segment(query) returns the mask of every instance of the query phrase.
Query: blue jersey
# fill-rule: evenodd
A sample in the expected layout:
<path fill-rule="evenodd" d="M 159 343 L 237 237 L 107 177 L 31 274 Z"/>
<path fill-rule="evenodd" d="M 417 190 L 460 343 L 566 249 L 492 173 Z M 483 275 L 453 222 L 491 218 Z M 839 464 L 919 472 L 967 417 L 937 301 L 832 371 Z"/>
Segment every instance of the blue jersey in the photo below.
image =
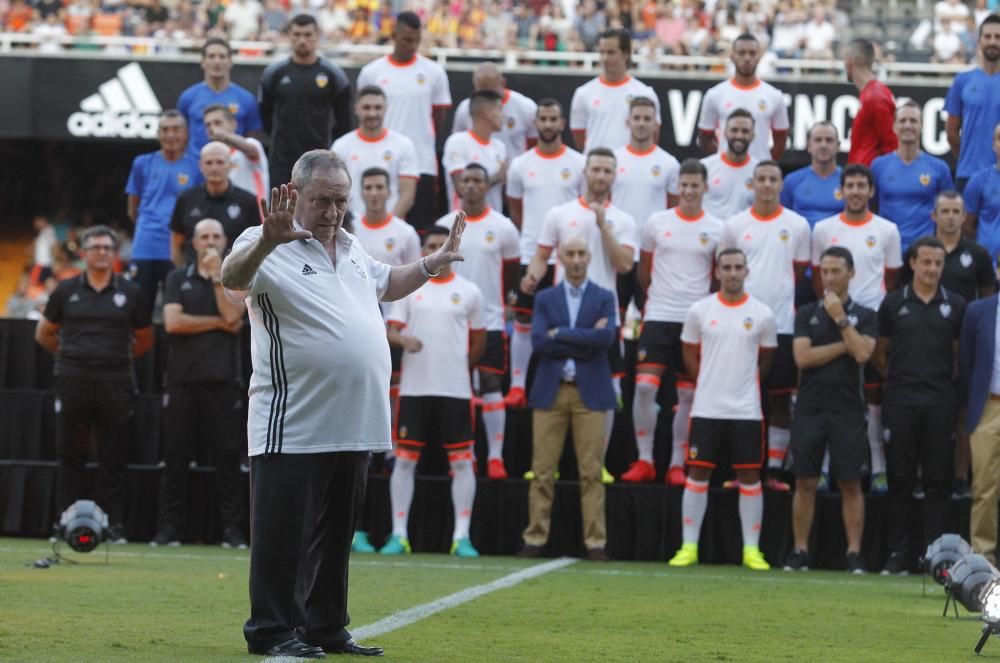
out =
<path fill-rule="evenodd" d="M 931 216 L 938 192 L 955 189 L 948 164 L 940 159 L 920 152 L 915 160 L 907 165 L 894 152 L 875 158 L 871 167 L 875 181 L 879 215 L 898 225 L 901 238 L 901 247 L 904 254 L 911 243 L 922 236 L 935 234 L 935 226 Z"/>
<path fill-rule="evenodd" d="M 178 99 L 177 108 L 186 118 L 189 130 L 188 153 L 198 158 L 201 148 L 209 141 L 204 127 L 203 116 L 204 109 L 210 105 L 219 104 L 227 106 L 236 119 L 237 124 L 236 133 L 244 137 L 250 132 L 263 130 L 256 99 L 252 93 L 238 85 L 231 83 L 224 91 L 216 92 L 203 81 L 184 90 Z"/>
<path fill-rule="evenodd" d="M 791 173 L 785 178 L 781 198 L 782 205 L 806 218 L 811 227 L 821 220 L 840 213 L 844 210 L 843 197 L 840 190 L 841 169 L 839 165 L 832 174 L 826 177 L 819 176 L 810 165 Z"/>
<path fill-rule="evenodd" d="M 1000 252 L 1000 171 L 993 165 L 976 173 L 970 178 L 963 195 L 967 213 L 978 215 L 977 232 L 977 242 L 989 251 L 991 258 L 995 260 Z"/>
<path fill-rule="evenodd" d="M 990 166 L 996 161 L 992 146 L 994 129 L 1000 117 L 1000 73 L 989 75 L 979 68 L 957 74 L 946 96 L 944 110 L 951 116 L 961 117 L 961 142 L 956 174 L 956 178 L 968 178 L 981 170 Z"/>
<path fill-rule="evenodd" d="M 139 155 L 134 159 L 126 187 L 126 194 L 140 197 L 132 249 L 132 258 L 139 260 L 167 260 L 171 259 L 170 222 L 176 200 L 180 193 L 202 181 L 197 159 L 187 154 L 176 161 L 167 161 L 160 151 Z"/>

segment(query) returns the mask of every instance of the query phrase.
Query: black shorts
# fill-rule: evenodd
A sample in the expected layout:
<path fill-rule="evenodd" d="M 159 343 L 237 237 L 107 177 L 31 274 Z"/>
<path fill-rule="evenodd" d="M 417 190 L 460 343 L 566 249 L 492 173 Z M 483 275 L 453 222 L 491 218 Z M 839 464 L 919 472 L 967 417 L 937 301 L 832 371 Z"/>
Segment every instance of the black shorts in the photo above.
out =
<path fill-rule="evenodd" d="M 616 287 L 618 298 L 618 304 L 621 311 L 625 311 L 628 307 L 630 301 L 634 300 L 637 309 L 641 311 L 644 309 L 646 301 L 646 292 L 640 285 L 638 281 L 638 262 L 636 262 L 634 268 L 626 274 L 617 274 Z"/>
<path fill-rule="evenodd" d="M 694 417 L 690 419 L 688 465 L 715 468 L 728 451 L 728 461 L 734 469 L 758 469 L 762 467 L 764 459 L 764 429 L 762 420 L 734 420 L 698 418 Z"/>
<path fill-rule="evenodd" d="M 401 369 L 401 364 L 403 353 L 403 348 L 390 346 L 391 366 L 392 374 L 395 378 L 399 376 Z"/>
<path fill-rule="evenodd" d="M 646 366 L 661 367 L 679 376 L 687 376 L 683 360 L 683 354 L 681 336 L 683 324 L 678 322 L 651 321 L 643 323 L 637 347 L 637 369 Z"/>
<path fill-rule="evenodd" d="M 529 295 L 523 292 L 519 288 L 515 291 L 517 299 L 515 304 L 512 308 L 517 313 L 529 315 L 532 313 L 534 304 L 534 295 Z M 536 292 L 552 286 L 554 282 L 555 270 L 555 265 L 551 264 L 547 266 L 545 274 L 537 286 Z M 527 272 L 528 265 L 521 265 L 520 274 L 522 278 Z"/>
<path fill-rule="evenodd" d="M 396 433 L 397 455 L 416 459 L 428 444 L 442 447 L 450 457 L 468 453 L 470 458 L 474 441 L 473 412 L 471 400 L 447 397 L 425 396 L 401 396 L 399 402 Z"/>
<path fill-rule="evenodd" d="M 502 375 L 506 373 L 508 362 L 508 350 L 507 339 L 505 333 L 501 331 L 487 331 L 486 338 L 486 347 L 484 352 L 476 364 L 476 368 L 487 372 Z"/>
<path fill-rule="evenodd" d="M 793 471 L 796 477 L 812 478 L 820 476 L 825 452 L 829 449 L 831 474 L 836 480 L 858 480 L 869 472 L 868 455 L 867 425 L 864 413 L 824 412 L 796 412 L 791 424 L 791 451 L 793 458 Z"/>
<path fill-rule="evenodd" d="M 795 361 L 792 347 L 793 341 L 793 334 L 779 334 L 777 338 L 778 346 L 774 351 L 774 358 L 770 369 L 764 382 L 766 391 L 770 393 L 791 393 L 797 390 L 798 382 L 798 369 Z"/>
<path fill-rule="evenodd" d="M 876 388 L 882 386 L 884 382 L 884 379 L 874 365 L 873 361 L 869 361 L 864 367 L 863 383 L 865 388 Z"/>
<path fill-rule="evenodd" d="M 616 338 L 612 343 L 608 350 L 608 357 L 609 365 L 612 377 L 616 377 L 620 378 L 625 376 L 626 372 L 626 368 L 625 361 L 622 354 L 621 341 Z"/>

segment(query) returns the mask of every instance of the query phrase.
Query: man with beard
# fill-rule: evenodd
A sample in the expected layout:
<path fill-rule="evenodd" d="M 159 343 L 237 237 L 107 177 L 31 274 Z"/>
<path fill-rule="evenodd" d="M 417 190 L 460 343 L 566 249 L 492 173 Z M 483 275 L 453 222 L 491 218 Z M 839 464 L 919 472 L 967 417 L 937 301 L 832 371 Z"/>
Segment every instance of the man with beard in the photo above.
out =
<path fill-rule="evenodd" d="M 895 114 L 895 100 L 889 88 L 884 84 L 876 79 L 873 69 L 875 61 L 875 49 L 870 41 L 863 39 L 856 39 L 850 42 L 845 55 L 845 64 L 848 80 L 858 88 L 861 105 L 854 118 L 850 135 L 851 147 L 848 157 L 848 163 L 859 163 L 869 167 L 875 157 L 895 150 L 898 142 L 893 129 L 893 122 Z"/>
<path fill-rule="evenodd" d="M 957 155 L 956 185 L 963 192 L 967 181 L 977 172 L 992 165 L 994 158 L 990 146 L 993 129 L 1000 115 L 1000 79 L 994 75 L 1000 71 L 1000 16 L 992 14 L 985 18 L 980 26 L 978 42 L 981 59 L 981 66 L 957 75 L 946 96 L 944 109 L 948 114 L 946 128 L 947 138 L 953 154 Z"/>
<path fill-rule="evenodd" d="M 747 152 L 755 133 L 755 122 L 751 113 L 744 108 L 737 108 L 728 117 L 725 124 L 726 150 L 701 159 L 708 172 L 708 189 L 704 199 L 705 210 L 712 216 L 724 220 L 747 209 L 753 202 L 752 178 L 755 167 L 758 161 Z"/>

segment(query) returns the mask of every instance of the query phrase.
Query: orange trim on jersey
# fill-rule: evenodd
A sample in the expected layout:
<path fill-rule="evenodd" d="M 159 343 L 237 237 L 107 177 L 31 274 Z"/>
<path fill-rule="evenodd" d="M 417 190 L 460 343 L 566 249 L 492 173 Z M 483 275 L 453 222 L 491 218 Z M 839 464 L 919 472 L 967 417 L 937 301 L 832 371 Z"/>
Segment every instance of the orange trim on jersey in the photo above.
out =
<path fill-rule="evenodd" d="M 697 216 L 691 217 L 687 216 L 682 212 L 679 207 L 675 208 L 675 213 L 680 220 L 687 222 L 694 222 L 700 220 L 705 217 L 705 213 L 703 209 Z"/>
<path fill-rule="evenodd" d="M 458 443 L 443 444 L 442 446 L 446 449 L 464 449 L 470 447 L 474 444 L 474 440 L 465 440 L 467 441 L 456 442 Z"/>
<path fill-rule="evenodd" d="M 436 284 L 444 284 L 450 282 L 456 278 L 456 273 L 452 271 L 448 276 L 444 277 L 430 277 L 429 282 Z"/>
<path fill-rule="evenodd" d="M 504 105 L 509 101 L 511 94 L 511 90 L 506 88 L 504 88 L 504 92 L 502 98 L 502 104 Z"/>
<path fill-rule="evenodd" d="M 556 159 L 560 157 L 565 153 L 567 148 L 566 145 L 561 145 L 560 149 L 556 153 L 548 154 L 541 152 L 539 147 L 537 145 L 534 149 L 536 155 L 540 158 L 549 160 L 550 159 Z"/>
<path fill-rule="evenodd" d="M 703 482 L 696 483 L 692 480 L 688 479 L 685 483 L 685 490 L 689 490 L 696 493 L 703 493 L 708 492 L 709 488 L 709 482 Z M 695 464 L 694 460 L 689 464 Z"/>
<path fill-rule="evenodd" d="M 874 215 L 870 210 L 866 217 L 863 221 L 851 221 L 846 218 L 846 213 L 840 213 L 839 217 L 845 224 L 856 227 L 864 225 L 871 221 Z"/>
<path fill-rule="evenodd" d="M 409 61 L 401 62 L 394 59 L 391 54 L 386 56 L 388 63 L 395 67 L 407 67 L 412 65 L 417 62 L 417 55 L 415 54 Z"/>
<path fill-rule="evenodd" d="M 476 134 L 472 130 L 466 131 L 475 141 L 481 145 L 486 146 L 490 144 L 490 139 L 483 139 Z"/>
<path fill-rule="evenodd" d="M 750 209 L 751 214 L 756 220 L 764 222 L 769 222 L 774 220 L 780 216 L 784 210 L 783 206 L 779 205 L 778 209 L 773 213 L 771 215 L 765 216 L 758 214 L 756 210 L 752 206 Z"/>
<path fill-rule="evenodd" d="M 749 294 L 745 292 L 743 296 L 739 301 L 732 302 L 728 300 L 723 297 L 721 291 L 716 294 L 719 302 L 728 307 L 733 307 L 733 308 L 741 306 L 749 299 Z"/>
<path fill-rule="evenodd" d="M 750 159 L 749 155 L 747 154 L 743 162 L 736 162 L 732 161 L 727 157 L 725 152 L 720 153 L 720 158 L 723 163 L 728 166 L 736 168 L 741 168 L 748 164 Z"/>
<path fill-rule="evenodd" d="M 755 82 L 749 85 L 743 85 L 737 82 L 735 78 L 729 80 L 732 86 L 740 90 L 751 90 L 755 89 L 761 85 L 760 79 L 756 79 Z"/>
<path fill-rule="evenodd" d="M 426 446 L 426 442 L 415 440 L 408 439 L 404 438 L 398 438 L 397 441 L 401 444 L 418 447 L 422 447 Z"/>
<path fill-rule="evenodd" d="M 478 215 L 466 215 L 466 222 L 476 222 L 481 221 L 486 218 L 491 211 L 491 207 L 487 207 Z"/>
<path fill-rule="evenodd" d="M 626 84 L 632 80 L 632 78 L 629 74 L 625 78 L 618 82 L 611 82 L 605 79 L 603 75 L 598 76 L 598 81 L 603 85 L 610 87 L 619 87 Z"/>
<path fill-rule="evenodd" d="M 589 205 L 582 196 L 579 196 L 577 200 L 580 205 L 584 208 L 590 211 Z M 611 205 L 610 196 L 609 199 L 603 204 L 606 209 Z"/>
<path fill-rule="evenodd" d="M 626 146 L 626 150 L 632 154 L 638 156 L 645 156 L 651 154 L 657 146 L 654 142 L 654 144 L 644 151 L 639 151 L 633 148 L 630 144 Z"/>
<path fill-rule="evenodd" d="M 387 135 L 389 130 L 387 128 L 383 128 L 382 132 L 378 136 L 373 138 L 365 135 L 360 128 L 355 131 L 358 138 L 363 141 L 369 143 L 375 143 L 379 142 L 384 139 Z"/>
<path fill-rule="evenodd" d="M 715 463 L 704 461 L 692 460 L 688 460 L 687 463 L 690 466 L 703 467 L 713 469 L 717 467 Z"/>
<path fill-rule="evenodd" d="M 389 213 L 383 220 L 376 223 L 369 222 L 366 216 L 362 216 L 362 225 L 369 229 L 378 229 L 383 227 L 389 224 L 393 217 L 393 213 Z"/>

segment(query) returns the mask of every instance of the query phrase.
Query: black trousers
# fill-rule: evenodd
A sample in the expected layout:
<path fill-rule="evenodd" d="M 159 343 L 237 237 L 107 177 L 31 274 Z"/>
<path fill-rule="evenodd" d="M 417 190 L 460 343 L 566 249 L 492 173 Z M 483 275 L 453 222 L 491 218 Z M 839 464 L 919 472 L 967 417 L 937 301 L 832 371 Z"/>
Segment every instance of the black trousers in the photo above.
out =
<path fill-rule="evenodd" d="M 175 267 L 171 260 L 133 260 L 130 267 L 131 279 L 139 285 L 146 299 L 146 303 L 150 311 L 154 310 L 158 290 L 161 284 L 165 284 L 166 278 Z"/>
<path fill-rule="evenodd" d="M 444 183 L 440 178 L 427 174 L 421 174 L 417 184 L 414 203 L 406 219 L 422 236 L 440 217 L 443 210 L 447 210 L 447 203 L 442 207 Z M 441 177 L 451 177 L 445 174 Z M 438 171 L 444 173 L 443 168 Z"/>
<path fill-rule="evenodd" d="M 97 457 L 99 465 L 95 501 L 108 515 L 111 526 L 124 522 L 127 481 L 126 468 L 129 431 L 136 399 L 136 389 L 132 379 L 96 379 L 69 377 L 57 377 L 55 384 L 58 450 L 58 507 L 61 512 L 77 500 L 85 497 L 85 465 L 88 460 L 93 432 L 96 438 Z"/>
<path fill-rule="evenodd" d="M 168 527 L 179 533 L 183 532 L 186 486 L 190 461 L 198 456 L 196 449 L 210 445 L 215 466 L 219 506 L 224 527 L 241 526 L 242 506 L 240 483 L 240 465 L 242 445 L 239 432 L 243 408 L 243 389 L 235 385 L 223 383 L 182 384 L 168 388 L 164 429 L 164 449 L 165 467 L 161 476 L 160 497 L 160 529 Z"/>
<path fill-rule="evenodd" d="M 312 644 L 327 645 L 349 640 L 347 607 L 349 555 L 354 531 L 363 504 L 367 475 L 368 452 L 340 452 L 315 454 L 278 454 L 251 457 L 250 616 L 244 626 L 244 635 L 251 649 L 262 650 L 295 636 Z"/>
<path fill-rule="evenodd" d="M 889 534 L 889 552 L 910 558 L 910 532 L 914 524 L 914 504 L 913 492 L 919 470 L 925 494 L 923 502 L 924 530 L 924 546 L 949 530 L 948 510 L 954 474 L 954 456 L 957 410 L 954 404 L 934 405 L 903 405 L 886 403 L 883 408 L 883 424 L 888 434 L 885 446 L 887 460 Z"/>

